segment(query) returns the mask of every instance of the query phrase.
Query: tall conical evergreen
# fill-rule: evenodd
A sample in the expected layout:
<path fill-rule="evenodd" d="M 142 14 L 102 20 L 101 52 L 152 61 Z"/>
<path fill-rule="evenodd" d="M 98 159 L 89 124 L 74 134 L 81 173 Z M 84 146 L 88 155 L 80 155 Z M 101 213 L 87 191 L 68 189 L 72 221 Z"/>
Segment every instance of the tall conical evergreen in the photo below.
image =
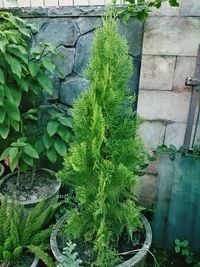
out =
<path fill-rule="evenodd" d="M 74 120 L 75 140 L 71 147 L 70 152 L 66 157 L 64 161 L 64 169 L 58 174 L 62 181 L 66 183 L 74 189 L 76 194 L 75 198 L 78 203 L 78 207 L 69 218 L 67 224 L 67 233 L 74 238 L 83 238 L 92 243 L 92 250 L 94 258 L 93 266 L 104 267 L 113 267 L 120 259 L 116 256 L 117 242 L 122 232 L 126 231 L 130 239 L 132 238 L 132 233 L 140 227 L 139 213 L 139 209 L 135 204 L 134 190 L 137 180 L 137 176 L 143 165 L 145 160 L 145 155 L 143 147 L 139 139 L 136 134 L 136 117 L 131 108 L 132 103 L 130 98 L 127 94 L 127 82 L 131 75 L 132 71 L 132 65 L 131 60 L 128 55 L 128 47 L 125 39 L 118 33 L 116 20 L 110 16 L 104 18 L 102 26 L 97 30 L 93 43 L 92 53 L 89 66 L 86 73 L 86 76 L 90 82 L 89 88 L 80 98 L 76 103 L 74 107 Z"/>

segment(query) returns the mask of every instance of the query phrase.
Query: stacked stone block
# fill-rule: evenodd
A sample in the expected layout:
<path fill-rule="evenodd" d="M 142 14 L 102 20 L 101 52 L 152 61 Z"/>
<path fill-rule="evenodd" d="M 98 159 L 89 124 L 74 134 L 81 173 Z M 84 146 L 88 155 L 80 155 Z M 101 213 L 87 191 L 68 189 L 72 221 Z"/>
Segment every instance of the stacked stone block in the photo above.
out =
<path fill-rule="evenodd" d="M 139 132 L 144 142 L 147 149 L 151 152 L 161 145 L 168 145 L 172 144 L 178 147 L 183 145 L 189 108 L 191 93 L 191 87 L 185 86 L 185 78 L 194 75 L 198 48 L 200 41 L 200 0 L 182 0 L 179 7 L 175 8 L 170 8 L 168 4 L 164 3 L 162 9 L 153 11 L 152 15 L 148 19 L 145 24 L 144 33 L 143 52 L 140 81 L 140 86 L 138 102 L 138 114 L 144 119 L 144 123 L 140 127 Z M 150 205 L 155 201 L 157 188 L 157 180 L 155 169 L 153 174 L 148 172 L 145 177 L 139 184 L 139 191 L 140 199 L 146 204 Z M 150 192 L 145 188 L 151 188 Z"/>

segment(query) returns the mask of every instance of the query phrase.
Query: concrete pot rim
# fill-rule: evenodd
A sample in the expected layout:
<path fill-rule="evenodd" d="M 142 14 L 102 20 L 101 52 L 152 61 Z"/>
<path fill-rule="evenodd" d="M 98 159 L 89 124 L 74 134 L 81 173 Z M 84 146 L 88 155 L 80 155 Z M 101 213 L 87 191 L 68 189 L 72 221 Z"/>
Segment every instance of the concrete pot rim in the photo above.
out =
<path fill-rule="evenodd" d="M 43 198 L 35 200 L 25 201 L 21 201 L 19 200 L 18 202 L 27 207 L 29 207 L 34 206 L 40 202 L 44 199 L 46 200 L 50 199 L 55 195 L 56 195 L 59 190 L 61 186 L 61 182 L 58 180 L 57 179 L 57 184 L 56 184 L 54 192 L 50 194 L 50 195 L 45 198 Z M 11 176 L 16 174 L 16 172 L 12 173 L 10 173 L 2 177 L 2 179 L 0 181 L 0 189 L 1 191 L 1 185 L 5 183 Z M 45 171 L 52 175 L 53 176 L 55 176 L 55 172 L 51 170 L 44 168 L 42 168 L 36 171 Z M 0 199 L 4 197 L 4 195 L 0 192 Z"/>
<path fill-rule="evenodd" d="M 35 257 L 30 267 L 37 267 L 38 265 L 39 260 L 35 255 Z"/>
<path fill-rule="evenodd" d="M 152 232 L 151 227 L 148 221 L 144 215 L 142 214 L 140 214 L 140 218 L 143 224 L 145 231 L 146 234 L 144 243 L 143 245 L 135 255 L 128 260 L 116 266 L 117 267 L 128 267 L 135 266 L 145 257 L 147 253 L 150 248 L 152 241 Z M 66 219 L 67 215 L 66 215 L 62 217 L 61 217 L 55 225 L 50 238 L 50 242 L 51 250 L 53 254 L 55 259 L 59 262 L 62 255 L 58 247 L 57 239 L 57 235 L 60 228 Z"/>

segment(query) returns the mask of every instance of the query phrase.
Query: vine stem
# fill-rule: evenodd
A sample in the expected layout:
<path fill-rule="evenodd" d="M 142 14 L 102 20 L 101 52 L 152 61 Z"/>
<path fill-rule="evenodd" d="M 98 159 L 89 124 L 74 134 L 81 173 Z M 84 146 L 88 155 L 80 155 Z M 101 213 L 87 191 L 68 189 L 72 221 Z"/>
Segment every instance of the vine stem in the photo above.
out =
<path fill-rule="evenodd" d="M 133 250 L 124 252 L 117 254 L 120 256 L 129 255 L 127 254 L 132 254 L 136 253 L 140 251 L 146 251 L 147 252 L 153 257 L 155 264 L 156 267 L 159 267 L 159 264 L 155 256 L 150 250 L 146 249 L 137 249 Z"/>

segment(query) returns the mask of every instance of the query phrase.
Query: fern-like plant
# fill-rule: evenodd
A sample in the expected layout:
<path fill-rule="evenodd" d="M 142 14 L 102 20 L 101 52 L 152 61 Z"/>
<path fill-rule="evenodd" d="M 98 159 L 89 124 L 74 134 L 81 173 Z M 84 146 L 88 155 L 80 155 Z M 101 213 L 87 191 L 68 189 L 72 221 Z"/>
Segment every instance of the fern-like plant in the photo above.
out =
<path fill-rule="evenodd" d="M 92 262 L 92 266 L 105 267 L 111 267 L 121 260 L 117 255 L 117 247 L 120 236 L 125 232 L 131 240 L 133 234 L 141 225 L 139 216 L 140 212 L 140 208 L 135 204 L 135 187 L 137 182 L 137 178 L 146 160 L 146 155 L 142 144 L 136 133 L 137 127 L 137 119 L 136 115 L 132 110 L 132 97 L 127 95 L 127 82 L 132 73 L 132 61 L 128 54 L 128 48 L 126 40 L 118 34 L 117 22 L 110 14 L 103 19 L 103 25 L 97 30 L 93 43 L 92 53 L 89 66 L 85 75 L 90 80 L 90 85 L 88 89 L 75 104 L 73 113 L 74 119 L 75 140 L 70 149 L 70 153 L 65 157 L 64 164 L 64 168 L 59 174 L 60 179 L 74 189 L 75 193 L 75 198 L 78 204 L 77 209 L 72 212 L 67 221 L 67 235 L 71 238 L 78 239 L 82 239 L 90 243 L 94 261 Z"/>
<path fill-rule="evenodd" d="M 7 264 L 11 262 L 13 266 L 17 266 L 15 264 L 22 256 L 28 252 L 30 252 L 34 254 L 44 262 L 46 266 L 51 267 L 55 266 L 52 260 L 45 251 L 49 248 L 49 239 L 52 229 L 49 225 L 55 213 L 56 207 L 51 205 L 47 206 L 47 202 L 43 201 L 40 203 L 29 213 L 25 211 L 24 207 L 13 201 L 12 204 L 8 203 L 6 198 L 2 200 L 2 204 L 0 207 L 0 263 Z"/>

